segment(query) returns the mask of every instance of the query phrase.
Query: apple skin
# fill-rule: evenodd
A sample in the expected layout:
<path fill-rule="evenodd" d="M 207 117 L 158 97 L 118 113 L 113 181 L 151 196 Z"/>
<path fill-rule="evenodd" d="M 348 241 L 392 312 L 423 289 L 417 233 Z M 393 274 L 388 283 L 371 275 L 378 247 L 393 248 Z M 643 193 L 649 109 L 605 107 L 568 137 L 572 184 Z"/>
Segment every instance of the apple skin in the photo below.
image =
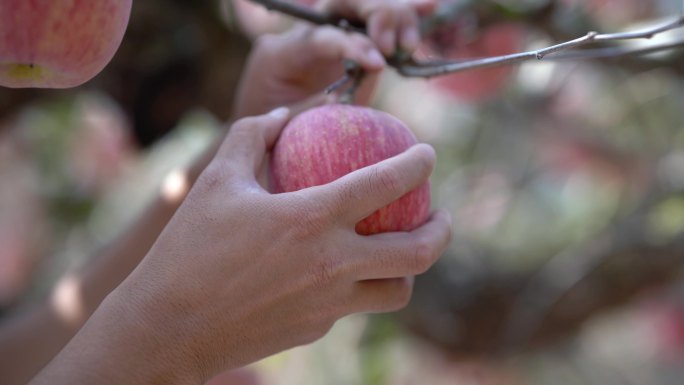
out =
<path fill-rule="evenodd" d="M 121 43 L 131 12 L 132 0 L 0 0 L 0 85 L 12 88 L 38 87 L 45 88 L 66 88 L 78 86 L 94 77 L 109 63 Z"/>
<path fill-rule="evenodd" d="M 309 187 L 329 183 L 355 170 L 374 164 L 403 152 L 416 143 L 417 139 L 404 123 L 384 112 L 365 107 L 337 104 L 318 107 L 307 111 L 295 117 L 284 129 L 274 148 L 271 160 L 271 190 L 276 193 L 295 191 Z M 364 235 L 393 231 L 410 231 L 423 224 L 429 216 L 430 202 L 430 186 L 428 181 L 397 200 L 371 214 L 356 225 L 356 232 Z"/>

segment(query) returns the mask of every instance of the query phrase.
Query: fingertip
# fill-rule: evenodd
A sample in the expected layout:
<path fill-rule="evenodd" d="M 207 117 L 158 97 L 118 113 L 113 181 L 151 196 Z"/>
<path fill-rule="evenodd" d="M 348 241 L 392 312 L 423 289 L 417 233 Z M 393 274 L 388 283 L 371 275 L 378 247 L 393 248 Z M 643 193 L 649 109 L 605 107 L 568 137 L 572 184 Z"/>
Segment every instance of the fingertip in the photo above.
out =
<path fill-rule="evenodd" d="M 440 221 L 446 224 L 450 229 L 452 226 L 453 222 L 451 214 L 448 210 L 444 209 L 439 209 L 432 214 L 432 219 L 438 221 Z"/>
<path fill-rule="evenodd" d="M 371 48 L 366 55 L 366 59 L 365 63 L 367 66 L 366 70 L 381 70 L 386 65 L 386 61 L 380 52 L 376 48 Z"/>
<path fill-rule="evenodd" d="M 409 53 L 411 53 L 417 49 L 420 41 L 419 33 L 415 25 L 405 28 L 402 32 L 401 39 L 401 43 L 400 45 L 402 49 Z"/>
<path fill-rule="evenodd" d="M 266 114 L 266 117 L 273 123 L 265 125 L 263 135 L 267 148 L 272 148 L 289 118 L 290 118 L 291 112 L 290 108 L 286 107 L 279 107 Z"/>
<path fill-rule="evenodd" d="M 290 109 L 287 107 L 282 106 L 284 107 L 279 107 L 271 111 L 267 114 L 268 117 L 277 120 L 283 120 L 290 116 Z"/>
<path fill-rule="evenodd" d="M 381 40 L 381 36 L 383 32 L 380 15 L 376 13 L 371 15 L 367 23 L 368 27 L 368 36 L 375 45 L 379 47 L 379 43 Z"/>
<path fill-rule="evenodd" d="M 417 157 L 432 168 L 436 162 L 436 152 L 434 148 L 430 145 L 425 143 L 418 143 L 410 148 L 408 151 L 415 153 Z"/>
<path fill-rule="evenodd" d="M 435 11 L 438 5 L 438 0 L 413 0 L 411 4 L 418 14 L 423 16 L 431 14 Z"/>
<path fill-rule="evenodd" d="M 395 33 L 392 29 L 388 29 L 383 31 L 380 35 L 379 40 L 377 43 L 382 52 L 386 55 L 390 56 L 394 53 L 396 46 L 396 40 Z"/>

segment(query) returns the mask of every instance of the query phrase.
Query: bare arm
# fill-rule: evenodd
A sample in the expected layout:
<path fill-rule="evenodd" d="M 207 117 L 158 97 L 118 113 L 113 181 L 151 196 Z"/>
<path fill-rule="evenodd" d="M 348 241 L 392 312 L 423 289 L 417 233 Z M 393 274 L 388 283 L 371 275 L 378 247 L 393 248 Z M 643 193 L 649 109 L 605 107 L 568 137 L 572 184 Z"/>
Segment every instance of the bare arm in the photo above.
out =
<path fill-rule="evenodd" d="M 223 144 L 142 262 L 105 300 L 81 330 L 30 384 L 200 384 L 223 370 L 237 368 L 283 350 L 313 341 L 325 335 L 336 320 L 350 313 L 394 311 L 404 306 L 411 296 L 412 276 L 423 272 L 433 264 L 450 240 L 450 221 L 447 214 L 437 212 L 425 225 L 411 232 L 386 233 L 369 236 L 358 235 L 353 229 L 358 221 L 424 183 L 434 167 L 435 153 L 428 145 L 418 145 L 393 158 L 352 173 L 332 183 L 291 193 L 271 195 L 259 186 L 256 175 L 287 119 L 287 110 L 279 110 L 267 115 L 236 122 Z"/>
<path fill-rule="evenodd" d="M 147 253 L 179 206 L 184 195 L 169 199 L 161 194 L 145 212 L 120 236 L 84 267 L 62 279 L 49 299 L 28 309 L 0 327 L 0 371 L 3 375 L 3 384 L 24 384 L 47 364 L 81 328 L 102 302 L 130 273 Z M 294 105 L 293 114 L 309 106 L 326 102 L 321 91 L 342 74 L 340 59 L 345 58 L 357 60 L 368 72 L 378 72 L 385 64 L 376 60 L 379 55 L 370 40 L 361 36 L 352 36 L 330 29 L 299 28 L 288 35 L 272 39 L 266 44 L 260 44 L 255 48 L 237 98 L 236 115 L 241 116 L 264 113 L 280 105 Z M 187 174 L 187 182 L 190 187 L 212 157 L 219 143 L 213 149 L 209 149 L 202 158 L 196 162 Z M 405 25 L 400 17 L 381 17 L 374 21 L 378 31 L 404 29 Z M 341 1 L 347 11 L 363 6 L 364 2 Z M 396 10 L 394 2 L 387 2 L 392 5 L 391 14 L 407 14 L 412 12 L 407 6 Z M 371 17 L 375 10 L 365 10 L 359 17 Z M 110 300 L 100 313 L 105 314 L 115 300 Z M 111 318 L 100 314 L 98 324 Z M 102 330 L 116 330 L 106 327 Z M 90 334 L 97 333 L 91 328 Z M 272 66 L 275 61 L 280 66 Z M 107 336 L 99 336 L 94 341 Z M 378 9 L 384 15 L 385 11 Z"/>
<path fill-rule="evenodd" d="M 69 274 L 61 279 L 47 300 L 38 304 L 34 304 L 7 321 L 0 329 L 0 373 L 3 373 L 3 384 L 9 385 L 26 383 L 56 355 L 77 332 L 109 293 L 125 279 L 145 255 L 175 212 L 185 194 L 181 192 L 175 196 L 161 193 L 143 213 L 118 237 L 111 242 L 101 253 L 82 268 Z M 214 145 L 191 166 L 185 176 L 189 187 L 214 154 L 217 145 Z"/>

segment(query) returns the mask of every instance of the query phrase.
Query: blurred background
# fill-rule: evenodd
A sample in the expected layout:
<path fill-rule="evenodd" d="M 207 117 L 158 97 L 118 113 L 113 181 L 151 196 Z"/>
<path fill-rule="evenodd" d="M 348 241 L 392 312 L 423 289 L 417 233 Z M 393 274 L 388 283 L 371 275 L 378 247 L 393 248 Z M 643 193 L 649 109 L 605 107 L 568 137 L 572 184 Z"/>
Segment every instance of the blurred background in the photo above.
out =
<path fill-rule="evenodd" d="M 432 79 L 405 79 L 387 70 L 372 105 L 404 120 L 419 138 L 438 149 L 438 166 L 432 180 L 434 206 L 449 208 L 455 220 L 455 239 L 439 264 L 417 280 L 412 304 L 397 314 L 377 316 L 357 315 L 345 318 L 322 341 L 271 357 L 238 374 L 216 379 L 214 384 L 578 384 L 679 384 L 684 373 L 684 75 L 684 50 L 674 50 L 647 56 L 584 61 L 548 61 L 473 71 Z M 72 90 L 0 90 L 0 194 L 0 318 L 24 304 L 44 297 L 61 273 L 84 262 L 123 228 L 153 197 L 166 173 L 188 162 L 221 133 L 220 126 L 230 117 L 234 91 L 252 40 L 263 33 L 283 31 L 293 25 L 290 19 L 269 13 L 245 0 L 226 1 L 148 0 L 135 2 L 127 35 L 113 62 L 95 80 Z M 681 13 L 681 0 L 490 0 L 484 1 L 442 0 L 446 3 L 462 3 L 463 10 L 450 22 L 428 35 L 419 53 L 425 59 L 483 57 L 523 51 L 582 36 L 589 31 L 612 32 L 633 30 Z M 684 38 L 682 29 L 661 35 L 649 44 Z"/>

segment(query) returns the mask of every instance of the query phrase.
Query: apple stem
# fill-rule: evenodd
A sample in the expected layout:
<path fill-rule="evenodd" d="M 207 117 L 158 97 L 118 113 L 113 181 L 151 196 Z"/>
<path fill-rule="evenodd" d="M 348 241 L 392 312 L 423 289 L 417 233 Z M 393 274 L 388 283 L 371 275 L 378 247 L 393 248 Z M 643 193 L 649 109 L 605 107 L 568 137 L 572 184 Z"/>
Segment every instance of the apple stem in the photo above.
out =
<path fill-rule="evenodd" d="M 357 62 L 349 60 L 344 60 L 345 72 L 344 76 L 328 87 L 326 88 L 325 93 L 328 94 L 339 91 L 344 87 L 349 84 L 347 88 L 340 92 L 340 103 L 345 104 L 352 104 L 354 100 L 355 94 L 365 77 L 366 73 Z"/>

